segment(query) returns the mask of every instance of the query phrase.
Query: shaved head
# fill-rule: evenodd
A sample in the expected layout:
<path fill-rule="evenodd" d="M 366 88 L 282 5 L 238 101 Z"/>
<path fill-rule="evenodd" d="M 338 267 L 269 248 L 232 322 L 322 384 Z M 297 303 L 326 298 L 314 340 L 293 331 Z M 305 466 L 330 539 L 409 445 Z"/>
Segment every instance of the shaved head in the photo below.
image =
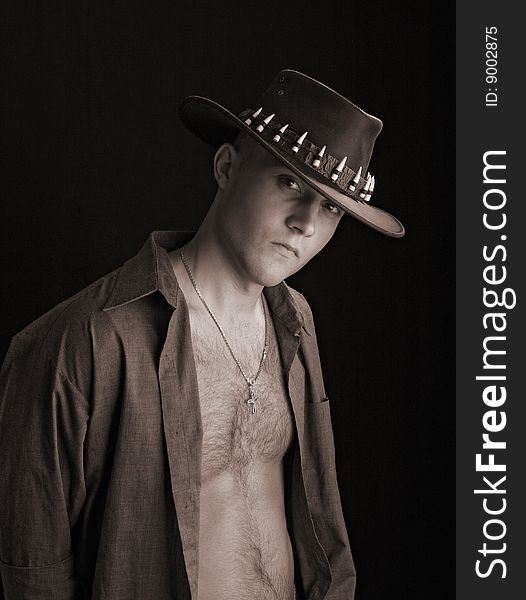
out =
<path fill-rule="evenodd" d="M 238 153 L 241 159 L 241 164 L 245 163 L 246 160 L 252 157 L 259 147 L 261 148 L 260 144 L 249 134 L 244 131 L 240 131 L 232 143 L 232 144 Z"/>

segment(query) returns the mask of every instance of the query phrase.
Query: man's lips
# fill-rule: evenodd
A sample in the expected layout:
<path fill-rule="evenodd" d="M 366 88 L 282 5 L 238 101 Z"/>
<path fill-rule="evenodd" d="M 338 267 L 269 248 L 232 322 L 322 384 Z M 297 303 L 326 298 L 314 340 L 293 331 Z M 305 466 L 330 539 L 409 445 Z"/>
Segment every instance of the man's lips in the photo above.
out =
<path fill-rule="evenodd" d="M 299 254 L 299 253 L 297 249 L 294 247 L 290 245 L 285 243 L 273 242 L 274 245 L 281 246 L 292 254 L 294 254 L 297 258 Z"/>

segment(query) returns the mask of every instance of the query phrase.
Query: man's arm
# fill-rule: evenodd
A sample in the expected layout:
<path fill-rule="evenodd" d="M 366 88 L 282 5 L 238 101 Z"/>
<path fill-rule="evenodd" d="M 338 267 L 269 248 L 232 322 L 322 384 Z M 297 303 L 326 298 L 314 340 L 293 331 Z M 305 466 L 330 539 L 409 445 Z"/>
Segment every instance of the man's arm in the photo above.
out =
<path fill-rule="evenodd" d="M 76 600 L 81 596 L 75 574 L 70 531 L 76 521 L 84 503 L 85 493 L 83 462 L 83 444 L 88 418 L 87 402 L 72 381 L 58 369 L 40 341 L 36 341 L 22 333 L 13 338 L 0 374 L 0 572 L 6 600 L 29 600 L 47 598 L 58 600 Z"/>
<path fill-rule="evenodd" d="M 320 443 L 323 447 L 323 472 L 320 476 L 321 484 L 320 502 L 313 504 L 312 509 L 315 526 L 320 542 L 326 553 L 331 569 L 332 581 L 324 600 L 352 600 L 354 596 L 356 583 L 356 573 L 341 504 L 337 479 L 331 418 L 330 413 L 329 400 L 325 400 L 318 410 L 325 413 L 320 422 L 325 423 L 320 429 Z"/>
<path fill-rule="evenodd" d="M 341 504 L 337 479 L 334 443 L 329 401 L 326 397 L 315 327 L 311 309 L 304 296 L 295 290 L 291 290 L 305 318 L 305 325 L 309 333 L 304 339 L 301 350 L 309 372 L 311 398 L 315 400 L 310 405 L 309 417 L 316 420 L 314 443 L 316 447 L 315 453 L 319 458 L 316 492 L 312 491 L 316 497 L 310 506 L 317 535 L 328 559 L 331 571 L 332 581 L 326 596 L 326 600 L 353 600 L 356 583 L 356 573 Z"/>

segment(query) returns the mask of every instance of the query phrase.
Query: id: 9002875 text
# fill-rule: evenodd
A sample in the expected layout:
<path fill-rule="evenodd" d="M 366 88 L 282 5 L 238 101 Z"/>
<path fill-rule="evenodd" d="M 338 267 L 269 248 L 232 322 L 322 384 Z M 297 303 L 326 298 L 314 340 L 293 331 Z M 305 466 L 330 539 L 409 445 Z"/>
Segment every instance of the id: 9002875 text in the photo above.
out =
<path fill-rule="evenodd" d="M 487 86 L 487 91 L 485 95 L 485 105 L 488 107 L 496 107 L 498 103 L 498 89 L 497 85 L 498 79 L 497 75 L 498 71 L 498 40 L 497 36 L 498 30 L 495 26 L 485 28 L 485 79 Z"/>

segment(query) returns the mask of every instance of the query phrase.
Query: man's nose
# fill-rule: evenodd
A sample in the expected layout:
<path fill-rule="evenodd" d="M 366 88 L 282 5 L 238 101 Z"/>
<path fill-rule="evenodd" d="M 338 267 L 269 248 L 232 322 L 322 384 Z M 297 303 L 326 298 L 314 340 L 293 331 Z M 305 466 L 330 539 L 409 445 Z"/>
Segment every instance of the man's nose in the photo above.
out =
<path fill-rule="evenodd" d="M 291 228 L 307 237 L 312 236 L 315 232 L 317 215 L 320 205 L 320 201 L 316 193 L 314 198 L 314 194 L 310 194 L 306 197 L 304 196 L 299 199 L 293 210 L 286 220 L 287 225 Z"/>

